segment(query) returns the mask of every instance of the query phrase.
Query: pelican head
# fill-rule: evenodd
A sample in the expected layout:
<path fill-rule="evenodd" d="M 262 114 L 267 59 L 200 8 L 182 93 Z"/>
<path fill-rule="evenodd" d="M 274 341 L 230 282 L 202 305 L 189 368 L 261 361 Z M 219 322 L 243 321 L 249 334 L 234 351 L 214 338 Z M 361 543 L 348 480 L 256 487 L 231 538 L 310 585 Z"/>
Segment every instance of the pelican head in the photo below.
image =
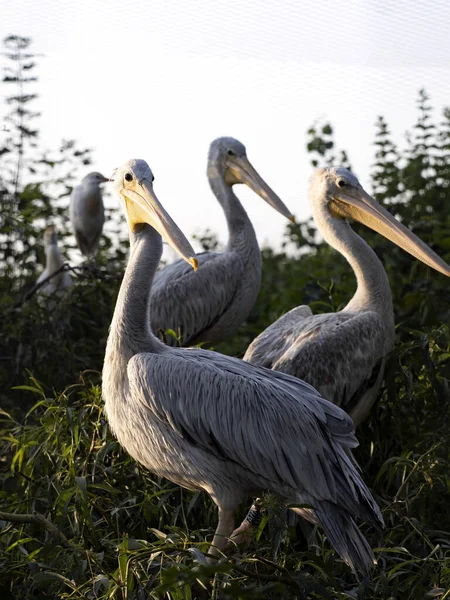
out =
<path fill-rule="evenodd" d="M 292 214 L 281 200 L 262 178 L 250 162 L 247 156 L 245 147 L 242 143 L 235 139 L 230 137 L 222 137 L 213 141 L 210 146 L 208 158 L 208 175 L 213 175 L 218 172 L 222 175 L 226 184 L 231 187 L 236 184 L 245 184 L 282 215 L 294 222 L 295 220 Z"/>
<path fill-rule="evenodd" d="M 365 191 L 355 176 L 345 168 L 326 168 L 317 170 L 312 176 L 310 190 L 310 195 L 313 203 L 326 203 L 326 207 L 332 218 L 337 219 L 352 218 L 379 233 L 430 267 L 450 277 L 450 266 L 444 261 L 426 244 L 396 219 Z"/>
<path fill-rule="evenodd" d="M 109 178 L 104 177 L 101 173 L 97 172 L 91 172 L 82 179 L 83 183 L 89 185 L 99 185 L 108 181 L 109 181 Z"/>
<path fill-rule="evenodd" d="M 178 254 L 196 270 L 198 265 L 194 250 L 186 238 L 159 201 L 153 189 L 154 176 L 149 166 L 143 159 L 132 159 L 116 170 L 111 178 L 115 190 L 124 204 L 129 226 L 134 233 L 139 233 L 144 227 L 146 223 L 159 232 L 162 237 L 171 245 Z"/>
<path fill-rule="evenodd" d="M 52 224 L 45 229 L 43 236 L 44 243 L 46 247 L 54 245 L 57 245 L 57 235 L 55 227 Z"/>

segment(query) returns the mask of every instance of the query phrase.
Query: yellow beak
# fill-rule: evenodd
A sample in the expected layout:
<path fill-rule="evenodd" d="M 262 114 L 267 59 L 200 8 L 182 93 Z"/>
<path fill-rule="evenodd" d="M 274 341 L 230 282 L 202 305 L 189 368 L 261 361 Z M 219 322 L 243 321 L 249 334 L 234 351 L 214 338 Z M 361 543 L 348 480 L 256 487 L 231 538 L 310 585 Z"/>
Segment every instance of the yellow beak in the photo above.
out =
<path fill-rule="evenodd" d="M 195 252 L 190 244 L 182 232 L 161 204 L 158 199 L 153 189 L 152 183 L 146 179 L 138 181 L 137 190 L 125 188 L 120 192 L 126 201 L 126 207 L 129 224 L 133 231 L 138 231 L 142 225 L 146 223 L 158 231 L 160 234 L 183 259 L 194 267 L 195 271 L 198 267 L 198 262 L 195 256 Z"/>
<path fill-rule="evenodd" d="M 241 183 L 245 184 L 269 204 L 273 208 L 281 214 L 293 222 L 296 222 L 291 212 L 277 195 L 262 178 L 250 162 L 246 157 L 240 157 L 230 156 L 227 160 L 227 165 L 230 170 L 235 181 Z"/>
<path fill-rule="evenodd" d="M 450 266 L 443 260 L 423 241 L 397 220 L 368 194 L 364 190 L 359 189 L 359 198 L 355 198 L 342 192 L 337 193 L 331 203 L 331 211 L 342 217 L 350 217 L 379 233 L 430 267 L 450 278 Z"/>

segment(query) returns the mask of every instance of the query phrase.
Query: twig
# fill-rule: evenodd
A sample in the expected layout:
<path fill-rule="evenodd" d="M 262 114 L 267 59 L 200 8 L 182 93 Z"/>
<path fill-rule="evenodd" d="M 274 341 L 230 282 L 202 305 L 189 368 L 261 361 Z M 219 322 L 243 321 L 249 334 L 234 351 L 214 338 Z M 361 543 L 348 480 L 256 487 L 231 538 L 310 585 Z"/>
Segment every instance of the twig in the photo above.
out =
<path fill-rule="evenodd" d="M 401 493 L 402 493 L 412 476 L 418 468 L 421 463 L 426 457 L 440 446 L 442 445 L 442 442 L 438 442 L 433 445 L 430 449 L 420 456 L 419 456 L 410 472 L 400 486 L 395 495 L 393 502 L 393 504 L 397 502 Z"/>
<path fill-rule="evenodd" d="M 44 279 L 34 285 L 23 297 L 23 298 L 16 303 L 16 307 L 21 305 L 34 295 L 37 291 L 43 287 L 52 279 L 61 273 L 65 271 L 71 271 L 77 274 L 76 269 L 77 268 L 71 267 L 68 263 L 64 263 L 61 267 L 56 270 Z"/>
<path fill-rule="evenodd" d="M 27 514 L 9 513 L 0 511 L 0 519 L 6 521 L 13 523 L 30 523 L 40 525 L 57 537 L 64 546 L 71 546 L 72 544 L 62 532 L 50 521 L 40 513 Z"/>
<path fill-rule="evenodd" d="M 300 600 L 307 600 L 307 598 L 301 589 L 299 585 L 293 578 L 285 567 L 282 567 L 270 561 L 258 557 L 257 560 L 285 573 L 288 577 L 258 573 L 254 573 L 240 566 L 233 562 L 229 561 L 228 562 L 233 569 L 249 578 L 267 582 L 282 583 L 294 589 Z M 222 558 L 216 555 L 208 554 L 205 556 L 218 560 Z"/>
<path fill-rule="evenodd" d="M 298 587 L 298 585 L 295 581 L 288 569 L 282 566 L 275 563 L 274 562 L 262 557 L 256 557 L 256 560 L 261 562 L 264 564 L 268 565 L 284 574 L 291 580 L 293 585 Z"/>
<path fill-rule="evenodd" d="M 278 583 L 283 583 L 288 586 L 294 589 L 300 600 L 307 600 L 307 598 L 304 594 L 297 582 L 289 575 L 289 577 L 280 576 L 258 573 L 254 573 L 236 564 L 232 564 L 232 568 L 242 574 L 250 578 L 254 579 L 258 579 L 262 581 Z M 279 569 L 278 565 L 276 569 Z"/>
<path fill-rule="evenodd" d="M 93 277 L 104 281 L 107 280 L 119 281 L 123 278 L 120 276 L 110 275 L 103 272 L 99 269 L 83 263 L 79 266 L 73 268 L 69 263 L 65 263 L 44 279 L 34 285 L 31 289 L 27 291 L 21 299 L 16 302 L 15 307 L 19 307 L 32 297 L 37 291 L 43 287 L 52 279 L 61 273 L 67 271 L 71 271 L 78 279 L 90 279 Z"/>

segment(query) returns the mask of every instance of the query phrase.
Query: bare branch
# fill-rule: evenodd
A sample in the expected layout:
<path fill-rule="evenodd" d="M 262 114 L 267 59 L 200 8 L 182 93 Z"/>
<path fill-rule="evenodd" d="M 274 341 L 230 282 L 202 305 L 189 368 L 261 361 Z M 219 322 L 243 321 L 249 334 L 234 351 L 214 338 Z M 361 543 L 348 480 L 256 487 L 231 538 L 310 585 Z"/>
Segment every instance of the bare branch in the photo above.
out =
<path fill-rule="evenodd" d="M 40 513 L 27 514 L 9 513 L 0 511 L 0 519 L 6 521 L 13 523 L 30 523 L 40 525 L 42 526 L 59 539 L 62 544 L 66 546 L 71 546 L 72 544 L 62 532 L 50 521 Z"/>
<path fill-rule="evenodd" d="M 37 291 L 43 287 L 52 279 L 59 274 L 66 271 L 71 271 L 77 274 L 76 268 L 72 267 L 67 263 L 64 263 L 63 265 L 41 281 L 35 284 L 23 297 L 23 298 L 16 303 L 16 307 L 21 305 L 33 296 Z"/>

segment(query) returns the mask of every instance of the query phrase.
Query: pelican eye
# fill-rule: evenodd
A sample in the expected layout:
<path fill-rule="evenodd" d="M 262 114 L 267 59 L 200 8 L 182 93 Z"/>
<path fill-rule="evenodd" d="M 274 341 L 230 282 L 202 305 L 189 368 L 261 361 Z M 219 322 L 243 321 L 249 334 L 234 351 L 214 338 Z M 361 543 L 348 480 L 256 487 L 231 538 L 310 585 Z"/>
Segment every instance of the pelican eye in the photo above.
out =
<path fill-rule="evenodd" d="M 347 182 L 346 181 L 341 179 L 342 180 L 338 180 L 338 183 L 337 181 L 339 187 L 345 187 L 347 186 Z"/>
<path fill-rule="evenodd" d="M 124 178 L 125 178 L 126 181 L 131 182 L 133 179 L 133 177 L 131 173 L 126 173 Z"/>
<path fill-rule="evenodd" d="M 237 155 L 232 149 L 228 149 L 227 152 L 228 156 L 231 156 L 236 157 Z"/>

